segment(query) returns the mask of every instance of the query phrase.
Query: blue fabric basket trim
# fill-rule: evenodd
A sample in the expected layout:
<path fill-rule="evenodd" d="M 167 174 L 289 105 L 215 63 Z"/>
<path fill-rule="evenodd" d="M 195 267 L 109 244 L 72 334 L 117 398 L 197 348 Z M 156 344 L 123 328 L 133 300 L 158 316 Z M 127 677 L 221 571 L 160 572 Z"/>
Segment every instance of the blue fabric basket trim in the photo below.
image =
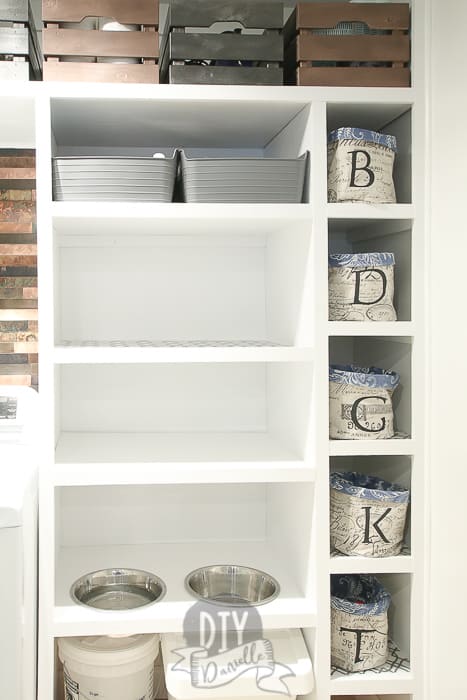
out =
<path fill-rule="evenodd" d="M 395 258 L 394 254 L 385 252 L 381 253 L 374 252 L 374 253 L 340 254 L 329 254 L 329 266 L 334 268 L 341 267 L 362 268 L 378 266 L 388 266 L 395 265 Z"/>
<path fill-rule="evenodd" d="M 388 482 L 378 477 L 362 474 L 355 472 L 333 472 L 330 477 L 330 485 L 332 489 L 346 494 L 350 496 L 387 503 L 402 503 L 407 504 L 409 501 L 409 490 L 402 486 L 395 483 Z"/>
<path fill-rule="evenodd" d="M 376 577 L 365 575 L 342 575 L 336 574 L 331 576 L 331 607 L 337 610 L 348 613 L 352 615 L 379 615 L 385 613 L 388 609 L 391 603 L 391 597 L 389 593 L 382 585 Z"/>
<path fill-rule="evenodd" d="M 397 140 L 395 136 L 356 127 L 341 127 L 332 131 L 328 135 L 328 143 L 343 140 L 353 140 L 364 141 L 374 143 L 388 148 L 397 153 Z"/>
<path fill-rule="evenodd" d="M 329 381 L 346 384 L 350 384 L 358 386 L 365 386 L 371 388 L 384 388 L 394 390 L 400 382 L 400 375 L 396 372 L 382 369 L 375 367 L 364 368 L 350 364 L 351 365 L 344 365 L 332 364 L 329 368 Z"/>

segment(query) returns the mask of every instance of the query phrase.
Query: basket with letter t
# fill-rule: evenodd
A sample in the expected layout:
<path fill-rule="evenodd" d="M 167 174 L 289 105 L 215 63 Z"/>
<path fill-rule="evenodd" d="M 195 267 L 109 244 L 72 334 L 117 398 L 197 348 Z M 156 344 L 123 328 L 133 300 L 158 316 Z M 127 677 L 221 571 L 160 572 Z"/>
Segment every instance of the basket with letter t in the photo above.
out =
<path fill-rule="evenodd" d="M 331 575 L 331 663 L 338 668 L 348 671 L 362 671 L 382 666 L 388 658 L 388 609 L 391 603 L 391 597 L 389 593 L 375 577 L 367 575 Z"/>

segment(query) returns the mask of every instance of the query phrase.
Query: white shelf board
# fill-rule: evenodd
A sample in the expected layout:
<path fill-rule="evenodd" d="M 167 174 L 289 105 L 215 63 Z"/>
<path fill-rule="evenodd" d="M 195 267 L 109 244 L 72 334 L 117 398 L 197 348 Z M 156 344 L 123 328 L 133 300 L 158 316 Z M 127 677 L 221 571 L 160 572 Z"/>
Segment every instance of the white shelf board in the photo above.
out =
<path fill-rule="evenodd" d="M 313 357 L 313 351 L 309 348 L 274 346 L 210 346 L 204 347 L 190 346 L 130 347 L 113 347 L 109 345 L 96 347 L 66 346 L 56 346 L 54 352 L 54 364 L 75 364 L 134 363 L 197 363 L 264 362 L 304 362 L 311 361 Z"/>
<path fill-rule="evenodd" d="M 133 463 L 81 463 L 59 464 L 54 467 L 53 479 L 55 486 L 122 485 L 181 484 L 245 483 L 272 483 L 313 482 L 315 478 L 315 469 L 303 462 L 255 462 L 243 461 L 235 462 L 185 463 L 177 462 L 151 464 Z"/>
<path fill-rule="evenodd" d="M 83 82 L 75 83 L 55 81 L 48 83 L 33 84 L 37 92 L 51 96 L 55 100 L 60 99 L 104 101 L 112 99 L 130 102 L 141 100 L 184 102 L 207 102 L 211 104 L 241 101 L 251 103 L 263 102 L 276 104 L 287 103 L 304 105 L 314 100 L 320 100 L 348 106 L 356 104 L 371 105 L 374 110 L 378 110 L 380 104 L 395 105 L 395 109 L 407 109 L 414 101 L 415 93 L 413 88 L 355 87 L 303 86 L 270 86 L 212 85 L 126 84 L 123 91 L 120 84 Z"/>
<path fill-rule="evenodd" d="M 415 691 L 414 677 L 411 671 L 400 670 L 393 672 L 377 672 L 377 670 L 373 673 L 357 673 L 350 675 L 345 675 L 335 674 L 331 680 L 330 687 L 331 695 L 346 695 L 350 694 L 363 695 L 376 694 L 380 693 L 384 695 L 389 694 L 409 694 Z"/>
<path fill-rule="evenodd" d="M 281 588 L 280 595 L 272 602 L 258 608 L 264 628 L 271 629 L 310 627 L 316 624 L 315 602 L 304 597 L 291 577 L 287 563 L 279 559 L 275 550 L 269 548 L 264 541 L 254 542 L 195 542 L 138 545 L 81 547 L 65 547 L 60 550 L 58 561 L 58 573 L 56 579 L 56 600 L 53 615 L 54 636 L 149 633 L 154 632 L 182 632 L 184 614 L 197 601 L 185 590 L 184 581 L 187 574 L 197 567 L 225 563 L 235 563 L 260 569 L 269 573 L 279 581 Z M 167 593 L 161 601 L 149 606 L 130 611 L 113 612 L 101 611 L 74 603 L 68 593 L 75 580 L 86 573 L 103 568 L 112 568 L 121 566 L 154 572 L 163 579 L 167 587 Z"/>
<path fill-rule="evenodd" d="M 329 456 L 390 455 L 410 455 L 414 454 L 415 448 L 415 442 L 412 438 L 402 439 L 396 439 L 376 440 L 329 440 Z"/>
<path fill-rule="evenodd" d="M 413 219 L 415 215 L 415 208 L 413 204 L 374 204 L 355 202 L 347 203 L 344 202 L 340 203 L 329 203 L 325 206 L 328 219 L 369 219 L 373 220 L 386 219 Z"/>
<path fill-rule="evenodd" d="M 59 437 L 56 449 L 54 476 L 56 485 L 159 483 L 268 482 L 314 481 L 314 467 L 266 433 L 153 433 L 94 433 L 62 432 Z"/>
<path fill-rule="evenodd" d="M 412 573 L 414 568 L 413 563 L 413 559 L 411 555 L 396 556 L 376 558 L 360 556 L 335 556 L 330 558 L 329 570 L 331 574 L 345 574 L 349 573 L 368 574 L 395 573 Z"/>
<path fill-rule="evenodd" d="M 382 337 L 386 336 L 396 338 L 402 342 L 411 343 L 416 330 L 415 323 L 410 321 L 378 322 L 328 321 L 328 332 L 330 336 L 375 336 Z"/>
<path fill-rule="evenodd" d="M 311 206 L 306 204 L 210 204 L 127 202 L 52 202 L 51 209 L 54 230 L 62 238 L 70 236 L 79 236 L 89 240 L 96 236 L 96 228 L 99 233 L 114 236 L 131 236 L 135 234 L 153 236 L 163 234 L 173 235 L 182 234 L 186 235 L 213 234 L 221 236 L 227 235 L 264 234 L 285 230 L 293 236 L 295 224 L 305 224 L 311 227 Z"/>

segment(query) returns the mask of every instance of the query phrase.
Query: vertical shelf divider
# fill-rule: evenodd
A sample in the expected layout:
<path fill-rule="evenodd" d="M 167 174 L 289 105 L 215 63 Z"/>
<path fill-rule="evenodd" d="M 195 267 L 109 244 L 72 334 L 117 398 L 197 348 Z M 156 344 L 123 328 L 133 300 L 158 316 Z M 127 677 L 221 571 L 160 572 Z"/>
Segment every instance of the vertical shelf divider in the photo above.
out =
<path fill-rule="evenodd" d="M 316 579 L 317 617 L 315 661 L 316 698 L 329 698 L 330 641 L 329 574 L 329 543 L 327 534 L 329 525 L 328 468 L 329 457 L 328 440 L 328 337 L 327 266 L 328 255 L 326 202 L 327 198 L 327 133 L 326 102 L 318 100 L 312 102 L 313 135 L 310 174 L 310 188 L 312 208 L 312 237 L 314 268 L 313 338 L 315 347 L 313 411 L 314 458 L 317 467 L 316 472 L 313 535 L 315 550 L 315 558 L 310 557 L 310 575 L 314 575 Z"/>
<path fill-rule="evenodd" d="M 38 135 L 36 151 L 37 187 L 38 268 L 39 328 L 39 345 L 40 429 L 39 511 L 40 515 L 39 540 L 39 633 L 38 656 L 38 678 L 39 698 L 54 698 L 54 689 L 53 671 L 55 664 L 53 618 L 55 591 L 55 501 L 52 477 L 55 458 L 54 424 L 55 408 L 55 369 L 53 361 L 54 337 L 54 247 L 51 212 L 52 192 L 51 165 L 51 108 L 49 95 L 45 91 L 36 98 L 36 131 Z"/>

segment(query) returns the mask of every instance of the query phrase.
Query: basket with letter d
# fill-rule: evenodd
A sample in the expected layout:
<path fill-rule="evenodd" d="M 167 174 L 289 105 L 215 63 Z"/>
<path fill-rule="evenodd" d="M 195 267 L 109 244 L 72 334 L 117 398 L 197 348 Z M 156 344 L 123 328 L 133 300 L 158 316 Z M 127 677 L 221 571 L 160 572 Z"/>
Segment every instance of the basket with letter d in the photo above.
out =
<path fill-rule="evenodd" d="M 409 498 L 409 490 L 397 484 L 390 483 L 378 477 L 352 472 L 333 472 L 330 478 L 331 493 L 330 498 L 330 523 L 331 547 L 346 555 L 358 555 L 372 557 L 382 557 L 398 555 L 402 549 Z"/>
<path fill-rule="evenodd" d="M 375 577 L 367 575 L 331 575 L 331 664 L 339 668 L 348 671 L 362 671 L 382 666 L 386 662 L 388 655 L 388 611 L 391 601 L 390 594 Z"/>
<path fill-rule="evenodd" d="M 336 321 L 395 321 L 397 317 L 393 303 L 394 293 L 394 274 L 395 258 L 392 253 L 370 253 L 330 254 L 328 266 L 329 306 L 329 320 Z"/>

